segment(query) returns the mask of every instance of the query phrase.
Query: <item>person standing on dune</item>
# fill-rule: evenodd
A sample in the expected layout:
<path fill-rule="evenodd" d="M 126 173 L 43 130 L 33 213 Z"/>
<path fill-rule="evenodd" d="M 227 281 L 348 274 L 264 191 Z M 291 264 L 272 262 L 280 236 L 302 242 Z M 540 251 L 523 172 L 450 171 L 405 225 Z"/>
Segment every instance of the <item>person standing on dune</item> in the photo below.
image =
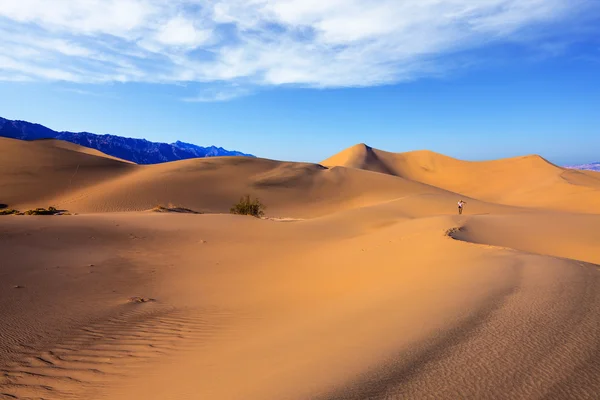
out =
<path fill-rule="evenodd" d="M 463 205 L 467 203 L 462 200 L 461 199 L 458 203 L 458 209 L 459 215 L 461 215 L 463 210 Z"/>

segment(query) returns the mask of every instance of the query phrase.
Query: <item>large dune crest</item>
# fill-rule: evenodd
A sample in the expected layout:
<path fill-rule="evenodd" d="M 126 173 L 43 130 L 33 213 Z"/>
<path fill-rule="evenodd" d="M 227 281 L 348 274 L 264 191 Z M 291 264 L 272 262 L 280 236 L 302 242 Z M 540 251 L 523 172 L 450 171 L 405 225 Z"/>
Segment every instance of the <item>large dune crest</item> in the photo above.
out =
<path fill-rule="evenodd" d="M 392 153 L 372 148 L 364 144 L 360 144 L 351 147 L 322 162 L 326 166 L 341 166 L 379 172 L 430 185 L 485 201 L 517 206 L 534 207 L 580 212 L 596 212 L 600 210 L 600 174 L 594 174 L 562 168 L 555 165 L 538 155 L 532 155 L 488 161 L 463 161 L 430 151 L 414 151 L 403 153 Z"/>

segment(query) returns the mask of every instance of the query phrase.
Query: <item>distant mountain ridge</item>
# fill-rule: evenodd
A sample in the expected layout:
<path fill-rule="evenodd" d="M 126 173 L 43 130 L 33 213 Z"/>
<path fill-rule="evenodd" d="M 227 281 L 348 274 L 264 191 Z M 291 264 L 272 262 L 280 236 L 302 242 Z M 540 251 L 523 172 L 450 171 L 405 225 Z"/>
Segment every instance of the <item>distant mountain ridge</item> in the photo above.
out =
<path fill-rule="evenodd" d="M 222 156 L 238 156 L 255 157 L 254 155 L 225 149 L 215 146 L 203 147 L 179 141 L 172 143 L 164 143 L 152 142 L 145 139 L 130 138 L 106 134 L 101 135 L 87 132 L 58 132 L 39 124 L 16 120 L 10 120 L 0 117 L 0 136 L 4 137 L 24 140 L 57 139 L 66 141 L 98 150 L 106 154 L 139 164 L 152 164 L 194 158 Z"/>
<path fill-rule="evenodd" d="M 595 162 L 593 163 L 579 165 L 569 166 L 565 167 L 571 169 L 584 170 L 595 171 L 600 172 L 600 162 Z"/>

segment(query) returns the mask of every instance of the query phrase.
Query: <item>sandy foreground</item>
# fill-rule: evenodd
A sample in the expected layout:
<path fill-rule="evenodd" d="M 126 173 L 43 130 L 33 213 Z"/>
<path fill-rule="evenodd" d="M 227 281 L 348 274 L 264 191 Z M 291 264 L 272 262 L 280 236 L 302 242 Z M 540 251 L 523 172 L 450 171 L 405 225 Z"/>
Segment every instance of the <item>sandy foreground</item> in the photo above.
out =
<path fill-rule="evenodd" d="M 357 145 L 318 165 L 232 157 L 138 166 L 57 141 L 24 142 L 0 139 L 0 201 L 18 209 L 54 205 L 78 214 L 66 216 L 0 216 L 0 399 L 553 399 L 594 399 L 600 392 L 600 174 L 566 171 L 534 156 L 481 163 L 468 163 L 427 152 L 392 154 Z M 225 214 L 230 206 L 246 191 L 257 195 L 269 206 L 266 220 Z M 153 213 L 145 210 L 169 201 L 207 214 Z M 461 198 L 467 201 L 465 215 L 458 216 L 454 205 Z"/>

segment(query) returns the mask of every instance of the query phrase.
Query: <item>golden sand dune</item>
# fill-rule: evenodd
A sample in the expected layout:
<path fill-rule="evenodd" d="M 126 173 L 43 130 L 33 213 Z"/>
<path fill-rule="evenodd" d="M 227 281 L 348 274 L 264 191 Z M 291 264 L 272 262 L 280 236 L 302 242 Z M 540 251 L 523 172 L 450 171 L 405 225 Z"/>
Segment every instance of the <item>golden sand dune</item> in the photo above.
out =
<path fill-rule="evenodd" d="M 159 204 L 172 204 L 203 212 L 227 212 L 232 204 L 245 194 L 257 196 L 269 206 L 268 211 L 270 215 L 302 218 L 328 214 L 335 211 L 365 206 L 402 197 L 428 194 L 437 196 L 445 205 L 446 212 L 452 212 L 458 196 L 445 190 L 402 178 L 342 167 L 326 168 L 317 164 L 282 162 L 257 158 L 237 157 L 223 157 L 186 160 L 154 165 L 137 165 L 121 162 L 88 152 L 79 152 L 69 145 L 57 146 L 58 141 L 36 142 L 24 142 L 6 139 L 0 142 L 0 151 L 25 156 L 2 159 L 6 173 L 0 176 L 0 183 L 11 195 L 5 200 L 14 207 L 27 208 L 51 205 L 75 212 L 139 211 L 149 209 Z"/>
<path fill-rule="evenodd" d="M 138 166 L 56 144 L 0 141 L 0 203 L 37 206 L 42 199 L 84 214 L 68 216 L 0 216 L 0 399 L 218 399 L 526 399 L 588 399 L 600 392 L 600 235 L 600 218 L 589 203 L 584 214 L 494 203 L 493 191 L 511 191 L 511 203 L 531 206 L 531 194 L 512 181 L 534 182 L 522 172 L 530 163 L 537 177 L 554 176 L 555 168 L 529 158 L 498 161 L 505 171 L 514 171 L 514 180 L 488 181 L 483 198 L 469 197 L 464 215 L 456 215 L 457 194 L 447 188 L 465 186 L 450 170 L 435 170 L 448 179 L 440 189 L 420 176 L 415 163 L 413 175 L 384 159 L 387 170 L 365 171 L 370 162 L 324 168 L 319 165 L 233 157 L 193 160 L 147 166 Z M 269 207 L 269 216 L 306 218 L 289 222 L 221 214 L 243 193 L 258 194 Z M 542 189 L 562 200 L 564 185 L 583 187 L 593 193 L 596 175 L 565 172 L 563 177 Z M 144 210 L 159 202 L 173 202 L 180 206 L 214 213 L 206 215 L 107 211 Z M 81 166 L 70 187 L 61 183 L 75 164 Z M 552 207 L 565 207 L 559 200 Z"/>
<path fill-rule="evenodd" d="M 170 203 L 204 212 L 225 212 L 241 195 L 252 194 L 270 204 L 269 213 L 274 216 L 311 217 L 328 214 L 334 211 L 359 207 L 411 196 L 436 195 L 446 212 L 451 212 L 457 200 L 462 198 L 471 204 L 479 201 L 521 207 L 532 207 L 589 213 L 600 212 L 600 173 L 562 169 L 537 156 L 481 162 L 465 162 L 431 152 L 387 153 L 361 144 L 348 149 L 320 164 L 295 163 L 240 157 L 224 157 L 188 160 L 154 165 L 136 165 L 81 146 L 55 140 L 28 142 L 0 138 L 0 151 L 7 155 L 0 160 L 0 166 L 5 172 L 0 178 L 0 188 L 9 193 L 4 201 L 21 208 L 52 205 L 78 212 L 137 211 L 151 208 L 156 205 Z M 407 210 L 415 207 L 407 204 Z"/>
<path fill-rule="evenodd" d="M 45 144 L 49 147 L 54 148 L 60 148 L 71 151 L 75 152 L 82 153 L 118 161 L 125 163 L 134 164 L 132 162 L 115 157 L 107 154 L 95 149 L 83 146 L 73 143 L 61 140 L 53 139 L 40 139 L 32 142 L 32 143 Z"/>
<path fill-rule="evenodd" d="M 472 162 L 459 160 L 429 151 L 416 151 L 404 153 L 392 153 L 379 150 L 360 144 L 347 149 L 321 163 L 326 166 L 343 166 L 380 172 L 431 185 L 478 199 L 510 205 L 546 208 L 582 212 L 600 212 L 600 174 L 566 169 L 559 167 L 536 155 L 488 161 Z"/>
<path fill-rule="evenodd" d="M 131 171 L 133 164 L 104 155 L 97 151 L 57 140 L 44 140 L 29 142 L 14 139 L 0 138 L 0 191 L 2 198 L 0 202 L 15 206 L 21 206 L 46 207 L 52 203 L 56 195 L 73 192 L 79 189 L 96 185 L 103 181 L 111 179 Z"/>

